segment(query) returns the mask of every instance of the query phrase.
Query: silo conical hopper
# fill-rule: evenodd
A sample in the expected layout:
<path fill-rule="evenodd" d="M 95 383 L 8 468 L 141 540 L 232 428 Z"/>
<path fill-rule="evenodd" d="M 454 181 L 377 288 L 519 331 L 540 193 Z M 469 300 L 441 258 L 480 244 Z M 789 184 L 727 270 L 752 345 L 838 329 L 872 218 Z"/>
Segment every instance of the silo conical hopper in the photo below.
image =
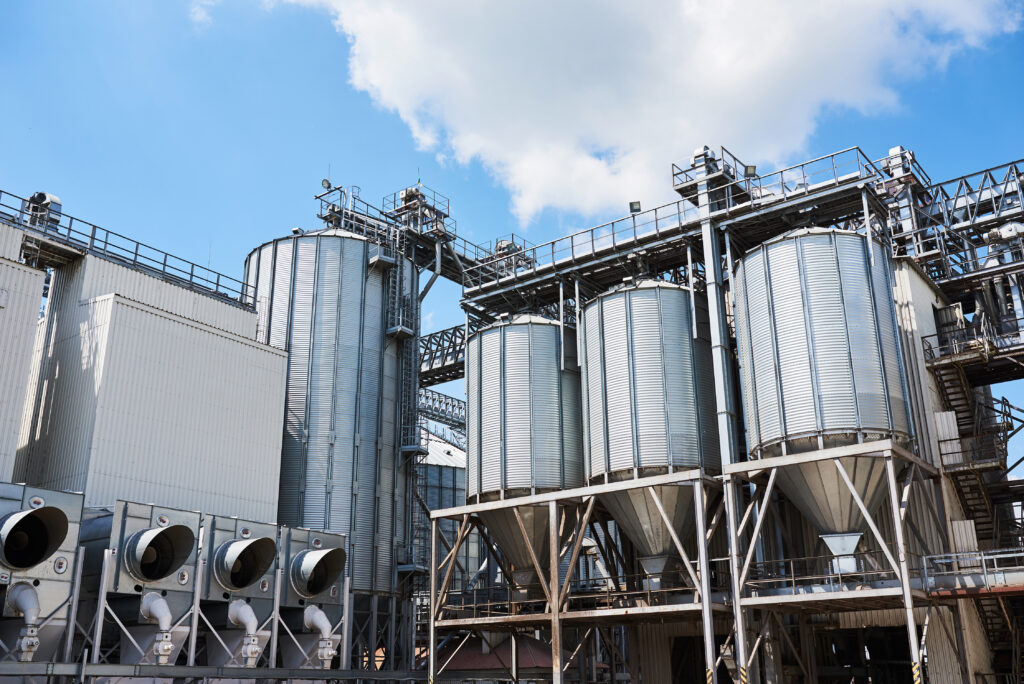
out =
<path fill-rule="evenodd" d="M 749 251 L 738 263 L 735 274 L 736 329 L 748 447 L 753 458 L 777 456 L 888 438 L 907 443 L 911 430 L 897 325 L 890 283 L 891 264 L 884 246 L 856 232 L 812 228 L 794 231 Z M 818 530 L 834 555 L 843 559 L 851 554 L 865 528 L 865 520 L 833 460 L 787 466 L 778 470 L 777 486 Z M 847 456 L 840 461 L 869 511 L 875 510 L 887 494 L 883 459 Z"/>
<path fill-rule="evenodd" d="M 670 283 L 648 280 L 603 294 L 584 308 L 582 328 L 584 411 L 587 477 L 591 484 L 639 478 L 702 467 L 718 472 L 720 466 L 708 321 L 705 297 Z M 659 586 L 670 560 L 678 556 L 670 531 L 646 487 L 599 495 L 602 503 L 637 549 L 650 586 Z M 694 499 L 692 486 L 662 485 L 654 488 L 677 535 L 684 540 L 692 533 Z"/>
<path fill-rule="evenodd" d="M 468 340 L 466 361 L 468 450 L 467 457 L 467 503 L 480 503 L 582 486 L 582 457 L 579 377 L 575 355 L 575 338 L 571 330 L 563 330 L 556 322 L 534 315 L 519 315 L 478 331 Z M 507 508 L 478 514 L 513 569 L 513 580 L 520 587 L 538 583 L 528 548 L 512 509 Z M 523 507 L 519 510 L 530 543 L 543 571 L 549 568 L 549 509 L 545 505 Z M 563 370 L 563 333 L 565 341 Z"/>

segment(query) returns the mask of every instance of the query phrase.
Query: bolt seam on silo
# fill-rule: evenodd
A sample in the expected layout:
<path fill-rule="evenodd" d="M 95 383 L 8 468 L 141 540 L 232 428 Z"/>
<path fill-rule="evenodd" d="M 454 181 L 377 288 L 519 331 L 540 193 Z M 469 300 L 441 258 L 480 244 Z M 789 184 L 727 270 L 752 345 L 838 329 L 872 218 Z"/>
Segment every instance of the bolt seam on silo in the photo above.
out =
<path fill-rule="evenodd" d="M 868 228 L 867 238 L 863 241 L 862 252 L 866 250 L 869 256 L 868 291 L 874 328 L 876 345 L 883 385 L 883 397 L 886 409 L 888 428 L 891 435 L 895 429 L 895 419 L 889 389 L 889 380 L 884 355 L 884 348 L 881 337 L 880 320 L 878 306 L 879 304 L 875 286 L 874 259 L 874 251 L 870 228 Z M 893 310 L 891 315 L 895 321 L 895 311 Z M 894 330 L 894 337 L 898 336 L 898 330 Z M 865 224 L 870 224 L 867 215 Z M 883 269 L 885 268 L 883 257 Z"/>
<path fill-rule="evenodd" d="M 846 354 L 851 385 L 851 395 L 854 399 L 855 421 L 858 431 L 858 441 L 862 441 L 864 429 L 860 408 L 860 400 L 857 386 L 856 371 L 853 363 L 851 338 L 843 282 L 843 270 L 840 258 L 836 233 L 829 233 L 829 243 L 834 261 L 838 284 L 839 308 L 842 316 L 846 345 Z"/>
<path fill-rule="evenodd" d="M 356 363 L 356 380 L 355 403 L 353 409 L 353 426 L 354 434 L 358 439 L 353 440 L 352 461 L 352 472 L 351 479 L 353 495 L 350 499 L 350 507 L 347 542 L 349 546 L 350 557 L 356 558 L 357 543 L 363 541 L 358 539 L 356 523 L 359 499 L 359 490 L 358 467 L 362 449 L 361 428 L 362 419 L 361 415 L 363 368 L 363 353 L 358 353 Z M 365 346 L 367 275 L 365 268 L 366 259 L 362 259 L 363 266 L 361 270 L 359 281 L 360 285 L 359 304 L 359 351 L 363 350 Z M 344 273 L 345 264 L 343 260 L 341 269 Z"/>
<path fill-rule="evenodd" d="M 639 469 L 641 465 L 641 459 L 638 430 L 637 409 L 636 370 L 636 363 L 633 339 L 633 328 L 632 323 L 633 309 L 631 292 L 623 293 L 625 337 L 627 353 L 627 363 L 629 386 L 629 410 L 633 468 L 633 478 L 639 477 Z"/>
<path fill-rule="evenodd" d="M 810 303 L 807 295 L 810 285 L 807 278 L 807 269 L 805 268 L 804 245 L 802 241 L 796 241 L 797 257 L 797 267 L 801 285 L 800 291 L 801 305 L 804 314 L 805 334 L 808 362 L 811 378 L 811 388 L 821 388 L 816 356 L 812 345 L 815 338 L 815 331 L 814 322 L 810 309 Z M 825 431 L 824 411 L 820 389 L 815 390 L 813 396 L 815 415 L 815 428 L 819 436 Z"/>
<path fill-rule="evenodd" d="M 664 418 L 666 454 L 666 462 L 668 466 L 668 472 L 674 472 L 674 461 L 671 437 L 672 433 L 669 411 L 669 401 L 666 372 L 665 329 L 662 290 L 660 285 L 655 288 L 659 326 L 658 330 L 661 374 L 662 394 L 662 406 Z"/>
<path fill-rule="evenodd" d="M 775 300 L 771 276 L 771 261 L 768 247 L 763 247 L 759 250 L 762 261 L 762 271 L 769 313 L 768 320 L 770 332 L 769 338 L 771 342 L 773 359 L 773 373 L 775 380 L 775 390 L 777 405 L 777 420 L 781 435 L 787 434 L 785 403 L 783 396 L 783 382 L 780 368 L 781 364 L 776 323 Z M 786 453 L 787 443 L 783 441 L 782 447 L 784 455 Z"/>

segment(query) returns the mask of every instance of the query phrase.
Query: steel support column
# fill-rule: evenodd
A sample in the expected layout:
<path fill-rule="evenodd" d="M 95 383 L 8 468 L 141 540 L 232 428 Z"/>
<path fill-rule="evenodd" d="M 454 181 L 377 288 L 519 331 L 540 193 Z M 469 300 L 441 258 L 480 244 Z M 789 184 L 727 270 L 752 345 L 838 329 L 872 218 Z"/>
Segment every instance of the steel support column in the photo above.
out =
<path fill-rule="evenodd" d="M 893 518 L 893 524 L 903 601 L 906 614 L 906 624 L 913 676 L 913 684 L 921 684 L 922 680 L 920 646 L 917 634 L 913 603 L 910 586 L 909 572 L 900 506 L 900 500 L 892 455 L 888 453 L 885 457 L 885 464 Z"/>
<path fill-rule="evenodd" d="M 698 171 L 702 176 L 698 183 L 698 204 L 701 226 L 710 327 L 717 416 L 721 461 L 723 465 L 732 463 L 738 451 L 738 438 L 735 421 L 735 400 L 732 390 L 726 317 L 721 268 L 721 252 L 716 224 L 711 220 L 711 189 L 707 179 L 709 158 L 706 153 Z M 747 656 L 746 629 L 743 612 L 739 599 L 741 593 L 739 551 L 737 529 L 737 507 L 736 484 L 733 478 L 727 477 L 724 483 L 727 515 L 730 531 L 730 573 L 732 585 L 734 617 L 736 628 L 736 658 L 740 684 L 748 684 L 745 665 Z"/>
<path fill-rule="evenodd" d="M 437 676 L 436 645 L 436 618 L 438 607 L 434 604 L 437 597 L 437 544 L 439 520 L 435 518 L 431 520 L 431 534 L 429 552 L 429 598 L 428 602 L 429 612 L 428 639 L 428 682 L 433 682 Z"/>
<path fill-rule="evenodd" d="M 548 595 L 551 612 L 551 626 L 552 684 L 562 684 L 563 680 L 561 644 L 561 629 L 560 618 L 561 608 L 559 598 L 559 534 L 558 505 L 554 500 L 548 503 L 549 509 L 549 548 L 550 558 L 548 583 L 550 587 Z"/>
<path fill-rule="evenodd" d="M 715 639 L 710 582 L 710 570 L 708 548 L 710 541 L 706 536 L 706 499 L 704 482 L 693 483 L 696 528 L 697 536 L 698 558 L 704 651 L 706 678 L 707 684 L 718 684 L 717 669 L 715 665 Z"/>

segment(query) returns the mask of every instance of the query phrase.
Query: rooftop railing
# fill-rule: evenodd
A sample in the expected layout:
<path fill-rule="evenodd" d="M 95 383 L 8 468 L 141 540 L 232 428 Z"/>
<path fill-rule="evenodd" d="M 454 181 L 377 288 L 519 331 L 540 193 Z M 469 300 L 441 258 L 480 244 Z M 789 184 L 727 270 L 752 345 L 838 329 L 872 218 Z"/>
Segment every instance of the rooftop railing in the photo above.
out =
<path fill-rule="evenodd" d="M 91 254 L 187 288 L 250 309 L 255 299 L 255 288 L 243 282 L 101 227 L 63 213 L 39 208 L 28 200 L 4 191 L 0 191 L 0 220 L 25 232 L 71 248 L 77 252 Z"/>

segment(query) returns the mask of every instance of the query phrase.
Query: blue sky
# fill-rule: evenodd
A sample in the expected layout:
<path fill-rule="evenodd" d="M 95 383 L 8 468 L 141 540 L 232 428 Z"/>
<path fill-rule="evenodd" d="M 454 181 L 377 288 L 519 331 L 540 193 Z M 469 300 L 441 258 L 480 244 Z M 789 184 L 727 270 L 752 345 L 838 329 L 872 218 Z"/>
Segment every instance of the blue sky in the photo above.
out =
<path fill-rule="evenodd" d="M 847 3 L 689 3 L 519 4 L 361 2 L 357 0 L 39 1 L 6 0 L 0 7 L 0 78 L 6 94 L 0 112 L 0 188 L 23 196 L 39 189 L 60 194 L 69 213 L 231 275 L 239 275 L 248 249 L 295 226 L 313 227 L 320 178 L 359 186 L 369 202 L 421 178 L 450 197 L 461 235 L 482 243 L 515 230 L 538 242 L 621 215 L 627 198 L 649 205 L 671 199 L 669 164 L 685 158 L 697 144 L 722 144 L 763 168 L 858 145 L 875 158 L 897 143 L 913 149 L 935 181 L 1024 157 L 1021 3 L 995 0 L 972 3 L 907 1 Z M 426 302 L 427 328 L 436 329 L 460 322 L 457 285 L 439 282 Z M 1024 388 L 998 388 L 1023 405 Z"/>

